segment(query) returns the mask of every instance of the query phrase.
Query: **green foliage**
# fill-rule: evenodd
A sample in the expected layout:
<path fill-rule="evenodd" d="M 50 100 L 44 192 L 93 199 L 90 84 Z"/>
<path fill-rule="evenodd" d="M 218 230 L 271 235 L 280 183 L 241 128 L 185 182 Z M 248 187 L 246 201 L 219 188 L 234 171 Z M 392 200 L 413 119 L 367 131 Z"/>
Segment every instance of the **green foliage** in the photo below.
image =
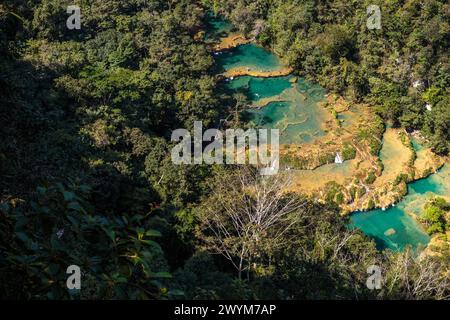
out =
<path fill-rule="evenodd" d="M 450 210 L 450 205 L 445 199 L 441 198 L 434 198 L 426 204 L 424 208 L 424 212 L 420 216 L 420 220 L 428 226 L 427 231 L 430 235 L 436 233 L 443 233 L 447 230 L 448 226 L 445 216 L 446 216 L 446 211 Z"/>
<path fill-rule="evenodd" d="M 367 192 L 365 187 L 364 186 L 360 187 L 357 191 L 357 197 L 360 198 L 366 194 L 366 192 Z"/>
<path fill-rule="evenodd" d="M 369 199 L 367 206 L 367 210 L 371 210 L 375 208 L 375 203 L 373 199 L 371 199 L 373 198 Z"/>
<path fill-rule="evenodd" d="M 329 154 L 321 154 L 319 157 L 319 161 L 320 165 L 324 165 L 326 164 L 333 163 L 335 158 L 335 154 L 331 153 L 327 153 Z"/>
<path fill-rule="evenodd" d="M 287 154 L 282 154 L 281 157 L 280 161 L 282 164 L 292 168 L 299 169 L 306 169 L 308 165 L 308 160 L 294 154 L 295 155 Z"/>
<path fill-rule="evenodd" d="M 365 180 L 365 183 L 369 184 L 373 184 L 374 183 L 376 179 L 376 175 L 374 171 L 369 171 L 369 172 Z"/>
<path fill-rule="evenodd" d="M 349 193 L 352 200 L 355 200 L 356 199 L 357 191 L 358 191 L 357 187 L 352 185 L 349 190 Z"/>
<path fill-rule="evenodd" d="M 1 267 L 15 272 L 20 276 L 23 286 L 27 289 L 26 298 L 38 298 L 59 299 L 71 297 L 97 299 L 101 297 L 141 299 L 154 299 L 170 294 L 163 283 L 164 279 L 170 278 L 161 248 L 153 239 L 161 235 L 158 231 L 148 228 L 148 218 L 142 215 L 133 215 L 109 216 L 96 213 L 89 201 L 91 190 L 88 186 L 72 184 L 66 185 L 59 183 L 54 186 L 37 188 L 35 197 L 28 205 L 24 204 L 6 213 L 9 230 L 3 235 L 10 238 L 7 243 L 2 243 L 2 249 L 7 253 Z M 66 268 L 71 265 L 78 265 L 82 271 L 82 289 L 78 292 L 68 292 L 66 285 Z M 1 280 L 10 283 L 11 279 L 6 278 Z"/>
<path fill-rule="evenodd" d="M 373 243 L 357 231 L 351 234 L 334 204 L 307 203 L 302 212 L 282 222 L 294 226 L 278 240 L 279 245 L 263 244 L 245 280 L 236 278 L 225 261 L 202 250 L 198 221 L 193 212 L 206 203 L 212 186 L 205 183 L 210 176 L 223 177 L 223 170 L 206 166 L 175 166 L 170 159 L 170 132 L 177 128 L 191 128 L 194 120 L 202 119 L 204 127 L 216 127 L 236 98 L 220 92 L 213 68 L 214 61 L 205 43 L 194 37 L 204 25 L 205 8 L 230 18 L 238 30 L 270 47 L 300 73 L 355 101 L 366 103 L 378 112 L 369 128 L 360 128 L 357 142 L 369 145 L 374 156 L 379 154 L 385 119 L 409 129 L 422 129 L 435 152 L 446 155 L 449 151 L 450 113 L 448 97 L 448 16 L 444 1 L 381 2 L 389 14 L 383 16 L 383 31 L 367 31 L 364 26 L 368 2 L 328 1 L 241 0 L 165 1 L 113 0 L 81 2 L 82 30 L 66 29 L 66 7 L 73 2 L 65 0 L 21 1 L 5 0 L 0 5 L 0 226 L 0 297 L 19 299 L 160 299 L 184 297 L 190 299 L 274 299 L 405 298 L 408 286 L 421 274 L 415 268 L 407 274 L 408 284 L 387 283 L 392 290 L 376 296 L 366 288 L 366 266 L 381 258 Z M 448 211 L 448 204 L 437 198 L 426 207 L 423 218 L 431 233 L 447 230 L 442 212 Z M 83 271 L 81 292 L 69 292 L 66 287 L 66 267 L 73 264 L 79 265 Z M 327 202 L 344 203 L 346 190 L 334 183 L 328 183 Z M 307 160 L 287 155 L 287 163 L 299 169 L 307 166 Z M 345 160 L 355 158 L 356 150 L 346 143 L 341 151 Z M 350 189 L 351 198 L 362 197 L 366 192 L 365 187 Z M 320 164 L 333 162 L 334 153 L 321 156 Z M 424 89 L 413 89 L 410 82 L 423 79 Z M 388 267 L 399 255 L 384 259 Z M 425 111 L 425 103 L 432 105 L 432 111 Z M 437 297 L 432 291 L 425 298 Z"/>
<path fill-rule="evenodd" d="M 393 183 L 396 186 L 403 182 L 405 182 L 405 183 L 409 181 L 409 177 L 408 174 L 402 173 L 398 175 L 395 179 Z"/>
<path fill-rule="evenodd" d="M 188 1 L 177 1 L 171 4 L 165 1 L 95 1 L 89 4 L 80 3 L 82 14 L 82 30 L 68 30 L 66 25 L 68 1 L 44 0 L 25 6 L 8 0 L 0 5 L 0 101 L 0 133 L 2 140 L 0 146 L 1 206 L 16 198 L 23 204 L 0 217 L 0 224 L 11 241 L 0 243 L 10 262 L 6 276 L 17 270 L 20 275 L 15 282 L 9 275 L 6 283 L 16 286 L 14 292 L 2 286 L 0 290 L 2 296 L 24 295 L 28 298 L 69 298 L 65 285 L 65 268 L 71 264 L 79 264 L 85 272 L 92 291 L 81 292 L 81 297 L 102 298 L 169 298 L 174 293 L 166 290 L 167 274 L 157 272 L 169 270 L 163 251 L 152 238 L 157 233 L 144 233 L 157 225 L 165 235 L 158 242 L 166 250 L 173 250 L 169 255 L 175 269 L 192 250 L 194 222 L 188 209 L 207 189 L 203 182 L 210 169 L 191 167 L 181 171 L 170 162 L 170 132 L 179 127 L 191 128 L 194 120 L 202 119 L 205 126 L 214 126 L 225 108 L 218 97 L 227 98 L 216 91 L 216 79 L 211 74 L 213 59 L 204 44 L 196 42 L 191 35 L 202 25 L 203 12 L 196 4 Z M 76 185 L 90 185 L 89 195 L 79 194 Z M 57 263 L 59 273 L 51 274 L 42 269 Z M 25 224 L 26 219 L 31 219 L 17 235 L 13 227 L 16 223 Z M 34 195 L 36 186 L 52 186 L 41 193 Z M 71 178 L 78 182 L 70 186 L 58 184 Z M 54 233 L 64 229 L 64 235 L 58 240 Z M 35 259 L 36 266 L 24 263 L 25 259 Z M 10 10 L 24 19 L 17 19 L 8 14 Z M 152 212 L 158 212 L 151 220 L 148 215 Z M 70 201 L 73 193 L 77 201 Z"/>
<path fill-rule="evenodd" d="M 363 236 L 357 232 L 343 245 L 341 253 L 336 253 L 332 246 L 337 245 L 347 232 L 346 220 L 339 216 L 337 210 L 328 206 L 321 206 L 310 203 L 305 208 L 307 214 L 299 218 L 286 236 L 287 242 L 272 254 L 267 256 L 265 266 L 268 274 L 259 281 L 264 281 L 266 290 L 259 292 L 258 298 L 262 299 L 275 298 L 285 299 L 289 297 L 293 299 L 334 299 L 338 296 L 350 296 L 357 293 L 350 293 L 351 290 L 356 290 L 359 296 L 371 297 L 371 293 L 366 289 L 364 269 L 355 265 L 364 265 L 372 259 L 376 259 L 376 250 L 373 243 L 365 241 Z M 270 266 L 273 266 L 273 272 L 270 272 Z"/>
<path fill-rule="evenodd" d="M 175 272 L 174 276 L 175 284 L 184 290 L 187 299 L 207 299 L 211 300 L 220 299 L 249 299 L 251 294 L 246 283 L 234 278 L 230 275 L 221 271 L 218 265 L 223 261 L 216 261 L 213 256 L 206 252 L 199 251 L 187 260 L 184 266 Z"/>
<path fill-rule="evenodd" d="M 346 142 L 345 144 L 344 142 L 342 153 L 342 158 L 345 160 L 350 160 L 355 158 L 356 156 L 356 150 L 351 144 Z"/>
<path fill-rule="evenodd" d="M 325 187 L 326 197 L 325 196 L 326 201 L 331 203 L 334 202 L 341 204 L 343 201 L 343 195 L 340 191 L 342 187 L 342 186 L 333 181 L 331 181 L 327 183 Z"/>
<path fill-rule="evenodd" d="M 335 200 L 338 205 L 339 205 L 343 204 L 344 200 L 344 194 L 341 192 L 340 192 L 336 195 L 336 199 Z"/>

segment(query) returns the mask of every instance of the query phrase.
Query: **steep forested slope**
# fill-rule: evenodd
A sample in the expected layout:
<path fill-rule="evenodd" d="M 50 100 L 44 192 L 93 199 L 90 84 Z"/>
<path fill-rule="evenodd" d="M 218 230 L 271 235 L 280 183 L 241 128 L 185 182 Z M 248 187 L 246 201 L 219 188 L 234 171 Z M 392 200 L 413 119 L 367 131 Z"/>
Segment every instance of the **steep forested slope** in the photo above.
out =
<path fill-rule="evenodd" d="M 226 259 L 212 254 L 206 240 L 210 236 L 203 228 L 209 212 L 223 213 L 222 200 L 231 201 L 236 194 L 224 192 L 224 199 L 214 197 L 236 180 L 235 169 L 205 166 L 175 166 L 170 159 L 170 133 L 177 128 L 191 128 L 194 120 L 202 120 L 206 128 L 216 126 L 238 101 L 220 91 L 212 69 L 214 61 L 198 34 L 202 29 L 206 9 L 216 9 L 229 16 L 245 32 L 251 32 L 255 17 L 266 21 L 258 39 L 285 56 L 298 69 L 331 88 L 373 102 L 387 118 L 395 119 L 401 113 L 401 124 L 411 119 L 414 128 L 423 128 L 436 143 L 436 151 L 447 153 L 448 144 L 446 110 L 442 105 L 446 98 L 446 59 L 440 50 L 447 45 L 443 37 L 424 38 L 433 42 L 431 59 L 423 59 L 433 65 L 416 75 L 425 82 L 424 94 L 407 94 L 408 82 L 380 78 L 374 67 L 360 68 L 362 47 L 348 33 L 357 28 L 353 15 L 340 13 L 347 5 L 338 1 L 293 3 L 278 1 L 227 2 L 142 0 L 106 0 L 80 1 L 82 16 L 81 31 L 66 28 L 67 8 L 73 1 L 57 0 L 5 0 L 0 5 L 0 295 L 4 298 L 120 298 L 145 299 L 168 298 L 354 298 L 358 297 L 403 298 L 441 298 L 448 295 L 441 271 L 446 262 L 440 259 L 417 262 L 411 253 L 382 255 L 375 250 L 374 244 L 361 234 L 347 230 L 345 221 L 333 205 L 320 206 L 299 198 L 306 204 L 281 223 L 294 227 L 275 242 L 276 228 L 264 233 L 264 246 L 254 246 L 245 275 L 240 277 Z M 366 266 L 376 261 L 385 263 L 391 290 L 379 293 L 366 290 Z M 83 272 L 81 292 L 66 289 L 66 267 L 78 264 Z M 433 113 L 426 114 L 421 107 L 410 114 L 398 110 L 403 103 L 406 98 L 408 108 L 415 108 L 415 101 L 433 103 Z M 251 183 L 238 191 L 248 203 L 257 203 L 257 198 L 245 192 L 254 187 Z M 413 291 L 424 278 L 433 284 L 428 291 Z M 393 61 L 379 58 L 373 64 L 378 68 Z M 440 25 L 443 5 L 436 2 L 439 8 L 436 23 Z M 398 273 L 396 267 L 406 262 L 409 267 Z M 290 201 L 299 195 L 287 195 L 279 201 Z M 343 29 L 346 18 L 354 23 Z M 396 36 L 404 40 L 405 32 Z M 418 277 L 427 269 L 426 277 Z"/>

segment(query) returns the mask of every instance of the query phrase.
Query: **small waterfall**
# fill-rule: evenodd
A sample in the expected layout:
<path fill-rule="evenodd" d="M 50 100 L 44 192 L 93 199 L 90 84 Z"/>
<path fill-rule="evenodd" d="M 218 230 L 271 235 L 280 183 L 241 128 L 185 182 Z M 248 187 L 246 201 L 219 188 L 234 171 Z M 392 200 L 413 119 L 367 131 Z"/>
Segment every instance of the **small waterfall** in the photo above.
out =
<path fill-rule="evenodd" d="M 343 159 L 341 157 L 339 153 L 336 153 L 335 159 L 335 163 L 337 164 L 341 164 L 343 163 Z"/>

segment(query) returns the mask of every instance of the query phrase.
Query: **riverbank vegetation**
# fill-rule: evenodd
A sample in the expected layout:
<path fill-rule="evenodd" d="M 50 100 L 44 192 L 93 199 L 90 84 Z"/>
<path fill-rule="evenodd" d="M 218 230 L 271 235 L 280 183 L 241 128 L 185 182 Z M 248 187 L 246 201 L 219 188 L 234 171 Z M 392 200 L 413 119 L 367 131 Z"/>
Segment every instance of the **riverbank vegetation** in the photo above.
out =
<path fill-rule="evenodd" d="M 257 26 L 258 35 L 257 40 L 262 44 L 269 47 L 302 75 L 319 82 L 323 86 L 354 101 L 368 103 L 386 120 L 392 121 L 396 127 L 401 125 L 410 130 L 419 129 L 426 135 L 434 152 L 448 155 L 450 135 L 449 66 L 448 56 L 449 26 L 448 22 L 449 6 L 446 1 L 432 0 L 424 1 L 359 1 L 350 3 L 346 1 L 301 1 L 293 0 L 283 1 L 210 0 L 205 2 L 210 3 L 217 12 L 229 18 L 238 29 L 245 35 L 253 32 Z M 366 7 L 376 4 L 381 8 L 381 29 L 368 30 L 365 23 L 368 17 Z M 431 107 L 431 112 L 426 109 L 427 104 Z"/>
<path fill-rule="evenodd" d="M 445 199 L 441 198 L 436 198 L 429 201 L 424 207 L 424 211 L 420 217 L 420 220 L 428 226 L 427 231 L 429 234 L 440 233 L 445 233 L 448 228 L 448 213 L 450 210 L 450 205 Z"/>
<path fill-rule="evenodd" d="M 348 229 L 348 218 L 342 217 L 336 203 L 345 200 L 341 192 L 330 187 L 330 202 L 319 203 L 296 193 L 285 194 L 248 168 L 197 165 L 177 166 L 172 163 L 170 133 L 177 128 L 191 129 L 195 120 L 201 119 L 206 127 L 217 127 L 240 102 L 220 89 L 209 47 L 197 34 L 202 31 L 207 10 L 213 9 L 227 15 L 244 34 L 251 32 L 256 18 L 266 26 L 258 35 L 260 41 L 283 52 L 293 66 L 324 83 L 325 73 L 335 69 L 329 85 L 339 91 L 349 91 L 339 83 L 349 84 L 354 99 L 378 98 L 374 84 L 368 91 L 352 57 L 356 48 L 348 35 L 357 27 L 330 26 L 327 21 L 346 21 L 351 16 L 340 12 L 349 5 L 336 1 L 325 2 L 338 14 L 334 18 L 323 4 L 258 1 L 187 1 L 96 0 L 87 5 L 81 2 L 82 30 L 66 29 L 67 6 L 74 3 L 64 0 L 22 1 L 5 0 L 0 5 L 0 299 L 429 299 L 449 298 L 449 280 L 442 271 L 447 267 L 448 257 L 430 256 L 415 260 L 415 253 L 409 250 L 401 253 L 377 251 L 374 242 L 360 232 Z M 431 86 L 423 92 L 433 105 L 432 114 L 413 113 L 412 126 L 427 131 L 436 151 L 446 152 L 447 145 L 444 116 L 434 114 L 443 108 L 445 80 L 419 67 L 419 74 Z M 366 288 L 367 267 L 374 264 L 383 266 L 386 283 L 381 291 L 373 291 Z M 446 64 L 440 50 L 443 40 L 437 32 L 431 39 L 437 50 L 429 61 L 438 75 Z M 68 290 L 66 269 L 70 264 L 81 267 L 81 290 Z M 321 46 L 317 49 L 294 50 L 290 42 L 314 38 Z M 346 62 L 352 76 L 339 80 L 338 75 Z M 337 37 L 326 46 L 323 39 L 327 34 Z M 365 189 L 355 187 L 351 193 L 364 195 Z M 383 117 L 390 118 L 389 108 L 379 110 Z M 353 157 L 351 146 L 346 144 L 346 157 Z M 290 24 L 296 16 L 310 19 Z M 391 103 L 383 97 L 381 105 Z M 441 22 L 439 14 L 436 23 L 439 28 Z"/>
<path fill-rule="evenodd" d="M 373 168 L 365 171 L 366 178 L 373 182 L 372 170 L 376 170 L 380 180 L 372 197 L 349 210 L 367 209 L 369 202 L 375 202 L 376 207 L 386 207 L 399 200 L 406 193 L 406 183 L 427 176 L 441 166 L 445 159 L 426 161 L 416 161 L 415 152 L 406 133 L 418 130 L 424 136 L 423 143 L 437 155 L 446 156 L 449 150 L 450 114 L 449 88 L 448 36 L 448 4 L 443 1 L 409 1 L 379 2 L 360 1 L 350 5 L 343 1 L 249 1 L 242 0 L 228 1 L 203 1 L 209 4 L 213 11 L 229 18 L 244 36 L 255 38 L 258 43 L 272 50 L 299 74 L 318 82 L 335 94 L 343 96 L 353 104 L 363 105 L 371 114 L 375 113 L 380 117 L 379 126 L 369 122 L 362 121 L 365 125 L 351 142 L 369 144 L 371 155 L 364 155 L 366 148 L 358 148 L 364 161 L 370 161 Z M 381 162 L 376 160 L 381 149 L 383 132 L 387 123 L 399 130 L 402 140 L 412 152 L 408 164 L 398 163 L 404 166 L 392 178 L 388 174 L 380 175 L 384 169 Z M 340 148 L 336 145 L 332 149 L 328 143 L 317 144 L 313 147 L 303 146 L 303 152 L 291 148 L 282 157 L 289 168 L 310 169 L 332 162 L 332 157 Z M 378 4 L 381 9 L 381 30 L 369 30 L 366 25 L 368 5 Z M 337 116 L 336 103 L 330 101 L 332 114 Z M 335 142 L 344 139 L 333 136 Z M 324 152 L 320 156 L 315 151 Z M 377 121 L 377 116 L 371 115 Z"/>

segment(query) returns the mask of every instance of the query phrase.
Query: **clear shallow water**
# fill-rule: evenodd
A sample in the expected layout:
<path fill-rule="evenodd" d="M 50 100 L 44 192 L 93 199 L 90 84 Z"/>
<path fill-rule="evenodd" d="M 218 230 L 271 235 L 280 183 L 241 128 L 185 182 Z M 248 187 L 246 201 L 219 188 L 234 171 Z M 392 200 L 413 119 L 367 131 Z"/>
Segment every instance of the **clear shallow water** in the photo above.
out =
<path fill-rule="evenodd" d="M 428 244 L 430 238 L 421 228 L 416 221 L 405 213 L 403 208 L 407 201 L 405 198 L 397 207 L 392 207 L 384 211 L 379 209 L 361 213 L 355 213 L 350 216 L 351 222 L 350 227 L 356 227 L 360 229 L 367 235 L 375 240 L 378 249 L 389 249 L 399 251 L 409 245 L 416 249 L 420 246 L 424 246 Z M 396 231 L 392 234 L 389 234 L 390 231 Z"/>
<path fill-rule="evenodd" d="M 392 207 L 384 211 L 380 209 L 357 213 L 351 215 L 351 227 L 357 227 L 374 239 L 380 249 L 388 248 L 394 250 L 402 250 L 405 246 L 410 245 L 414 248 L 428 244 L 430 238 L 416 221 L 406 213 L 418 216 L 429 198 L 435 196 L 439 196 L 450 197 L 450 168 L 447 164 L 437 173 L 432 175 L 427 178 L 416 181 L 408 185 L 408 193 L 404 198 L 396 207 Z M 388 229 L 395 229 L 395 234 L 389 235 Z"/>
<path fill-rule="evenodd" d="M 436 173 L 425 179 L 422 179 L 410 184 L 410 192 L 416 194 L 423 194 L 425 195 L 429 193 L 444 196 L 450 196 L 450 166 L 446 165 Z"/>
<path fill-rule="evenodd" d="M 280 137 L 281 143 L 290 144 L 295 144 L 309 142 L 316 138 L 324 135 L 325 133 L 322 129 L 322 125 L 325 121 L 326 115 L 326 111 L 319 107 L 318 103 L 324 100 L 325 90 L 318 85 L 310 83 L 299 77 L 296 83 L 291 82 L 294 77 L 290 76 L 267 78 L 261 78 L 246 76 L 235 78 L 226 82 L 227 88 L 236 91 L 240 91 L 244 93 L 250 101 L 256 102 L 262 99 L 272 98 L 275 100 L 260 108 L 251 108 L 246 111 L 250 121 L 260 128 L 275 128 L 280 129 L 281 136 Z"/>
<path fill-rule="evenodd" d="M 232 31 L 233 27 L 231 23 L 219 16 L 216 17 L 212 12 L 207 13 L 207 18 L 206 22 L 207 26 L 206 40 L 216 40 L 220 38 L 220 37 L 224 37 L 226 36 Z"/>
<path fill-rule="evenodd" d="M 399 159 L 402 159 L 403 154 L 400 154 L 404 151 L 399 148 L 398 141 L 388 137 L 392 137 L 392 131 L 391 131 L 389 136 L 387 132 L 385 133 L 382 142 L 382 147 L 379 154 L 379 158 L 383 163 L 384 167 L 384 171 L 388 172 L 395 171 L 398 166 L 402 164 L 402 162 L 399 163 Z M 403 148 L 403 145 L 399 146 Z M 393 130 L 389 129 L 388 130 Z"/>
<path fill-rule="evenodd" d="M 232 90 L 242 90 L 252 102 L 265 98 L 276 97 L 279 101 L 275 101 L 259 109 L 253 109 L 247 110 L 256 126 L 272 128 L 281 128 L 281 143 L 301 143 L 310 141 L 315 137 L 323 135 L 321 128 L 324 118 L 323 110 L 317 107 L 317 103 L 324 99 L 325 89 L 301 79 L 294 85 L 289 81 L 292 76 L 271 78 L 239 77 L 227 82 L 226 86 Z M 399 251 L 408 245 L 417 248 L 428 243 L 430 238 L 413 218 L 406 214 L 406 211 L 419 214 L 426 200 L 427 194 L 450 195 L 449 190 L 450 175 L 449 170 L 445 166 L 439 173 L 409 185 L 409 194 L 395 207 L 391 207 L 385 211 L 379 210 L 352 214 L 350 227 L 356 227 L 375 239 L 379 249 L 388 248 Z M 216 56 L 216 62 L 219 69 L 224 70 L 239 67 L 246 67 L 259 71 L 273 71 L 279 69 L 282 65 L 279 59 L 269 51 L 253 44 L 247 44 L 222 53 Z M 380 156 L 386 160 L 396 156 L 388 145 Z M 229 27 L 217 21 L 216 30 L 225 30 Z M 338 166 L 338 170 L 348 170 L 347 166 Z M 342 117 L 343 122 L 350 121 L 346 117 Z M 336 170 L 334 165 L 330 171 Z"/>
<path fill-rule="evenodd" d="M 246 76 L 243 76 L 235 78 L 227 83 L 227 87 L 232 90 L 238 90 L 242 91 L 246 94 L 248 99 L 254 102 L 261 99 L 280 95 L 283 91 L 291 87 L 293 85 L 288 80 L 292 78 L 291 76 L 283 77 L 265 78 L 261 78 Z"/>
<path fill-rule="evenodd" d="M 426 203 L 429 198 L 436 196 L 446 197 L 450 197 L 450 168 L 447 164 L 436 173 L 428 177 L 429 178 L 419 180 L 409 184 L 408 188 L 409 194 L 404 198 L 408 200 L 407 201 L 405 208 L 407 211 L 418 216 L 421 212 L 421 210 Z"/>
<path fill-rule="evenodd" d="M 252 120 L 257 126 L 265 128 L 277 128 L 281 131 L 280 142 L 286 144 L 299 144 L 313 141 L 316 138 L 324 135 L 326 133 L 322 130 L 322 126 L 326 118 L 326 111 L 319 107 L 318 103 L 324 99 L 325 91 L 320 86 L 308 83 L 301 79 L 295 84 L 291 84 L 288 79 L 279 79 L 278 81 L 284 82 L 284 85 L 274 85 L 270 87 L 272 92 L 283 87 L 287 87 L 279 97 L 280 101 L 272 102 L 261 108 L 257 109 L 253 108 L 248 110 Z M 264 92 L 259 96 L 264 97 Z"/>
<path fill-rule="evenodd" d="M 216 56 L 217 65 L 226 70 L 228 70 L 239 67 L 247 67 L 254 71 L 274 71 L 280 69 L 282 66 L 280 59 L 269 51 L 252 43 L 249 43 L 223 52 Z"/>
<path fill-rule="evenodd" d="M 418 143 L 416 139 L 412 138 L 411 140 L 413 147 L 416 152 L 419 152 L 423 150 L 424 148 L 423 146 Z"/>

